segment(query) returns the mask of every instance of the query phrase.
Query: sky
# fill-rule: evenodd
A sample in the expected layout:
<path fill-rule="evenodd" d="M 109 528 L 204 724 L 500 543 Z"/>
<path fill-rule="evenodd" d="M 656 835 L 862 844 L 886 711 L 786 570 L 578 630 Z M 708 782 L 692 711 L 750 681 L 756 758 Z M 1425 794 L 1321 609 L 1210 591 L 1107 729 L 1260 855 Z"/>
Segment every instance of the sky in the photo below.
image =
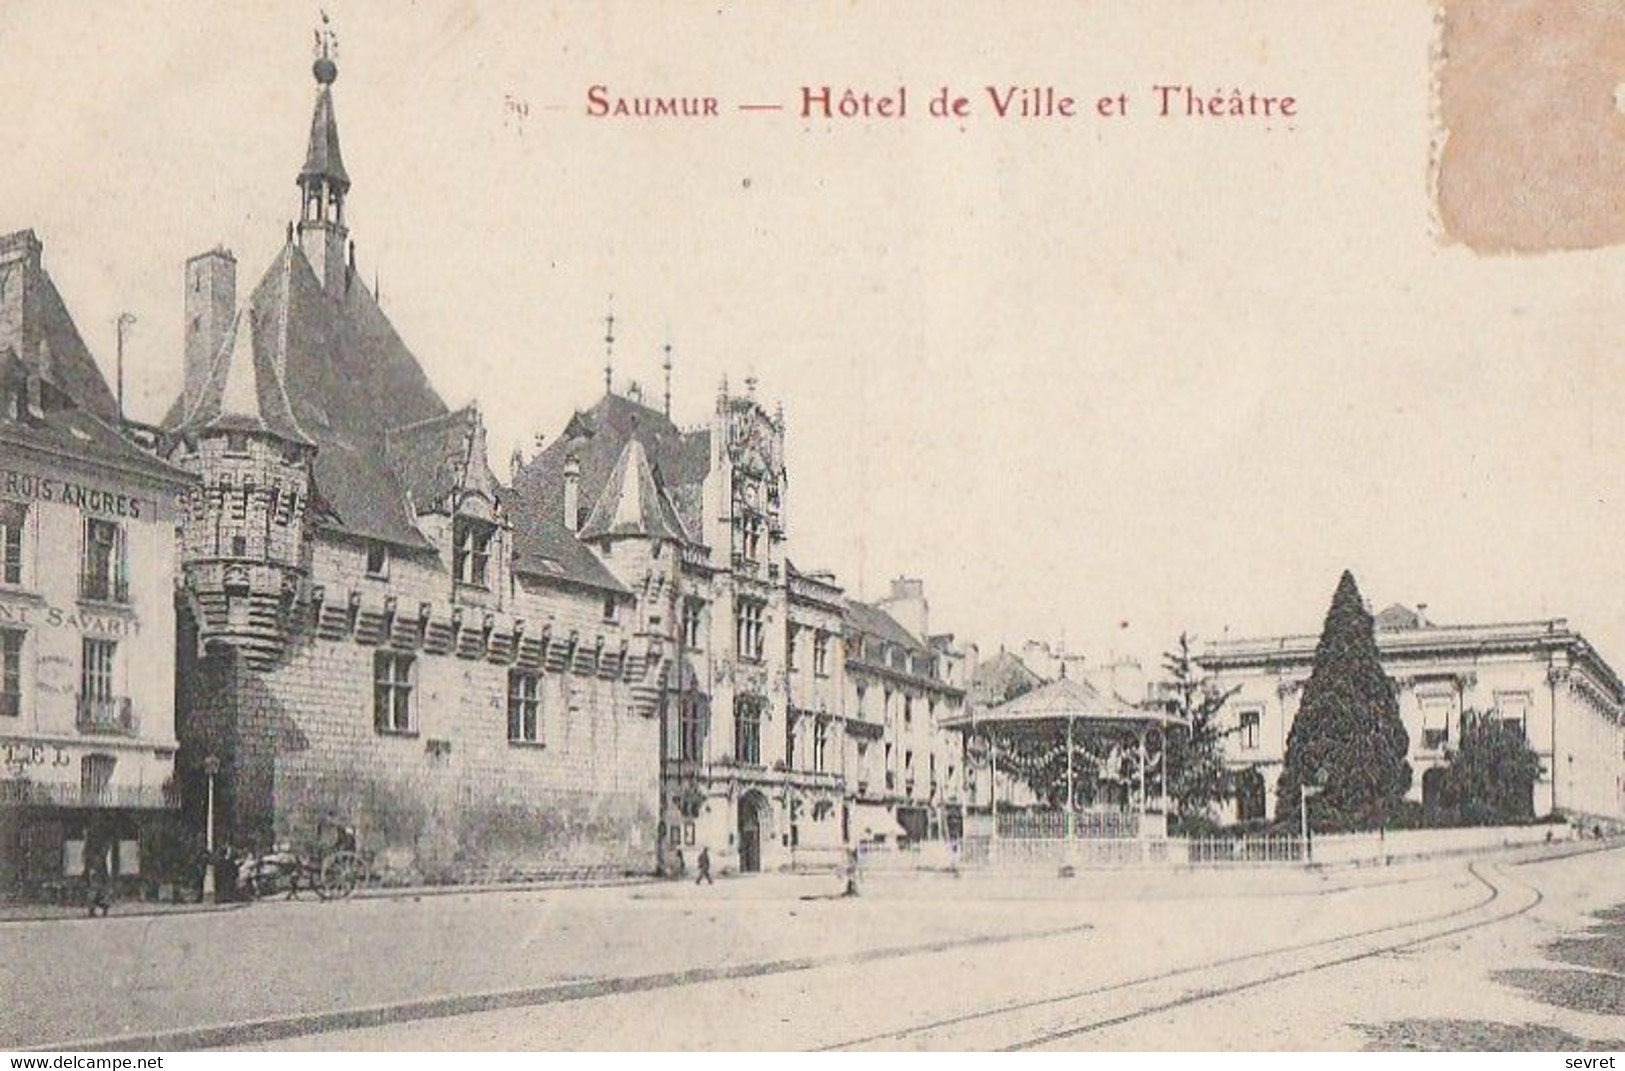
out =
<path fill-rule="evenodd" d="M 898 574 L 924 578 L 933 626 L 990 649 L 1041 638 L 1097 658 L 1158 655 L 1182 629 L 1207 638 L 1317 630 L 1343 568 L 1375 605 L 1422 602 L 1448 623 L 1566 616 L 1625 669 L 1619 534 L 1625 530 L 1625 380 L 1617 373 L 1625 263 L 1614 249 L 1520 257 L 1477 255 L 1441 235 L 1430 199 L 1432 9 L 1422 0 L 1298 3 L 775 4 L 386 2 L 325 0 L 340 42 L 336 94 L 359 268 L 449 404 L 481 403 L 499 473 L 512 448 L 554 434 L 602 393 L 605 312 L 616 313 L 615 377 L 660 396 L 660 346 L 673 344 L 678 423 L 705 421 L 721 379 L 754 377 L 787 414 L 791 555 L 802 568 L 833 568 L 854 595 L 876 598 Z M 315 87 L 309 72 L 316 5 L 8 2 L 0 6 L 0 97 L 10 104 L 0 183 L 0 231 L 34 228 L 48 266 L 110 379 L 117 313 L 139 317 L 126 349 L 130 415 L 157 421 L 180 384 L 183 260 L 220 243 L 236 252 L 246 295 L 292 219 Z M 1125 120 L 943 122 L 921 114 L 933 90 L 1055 84 L 1085 101 L 1126 91 L 1132 112 Z M 1149 87 L 1159 82 L 1296 97 L 1291 122 L 1158 119 Z M 610 120 L 585 114 L 589 85 L 620 95 L 716 95 L 724 112 L 712 121 Z M 801 120 L 801 86 L 910 91 L 907 120 Z M 783 103 L 783 112 L 737 112 L 738 103 Z"/>

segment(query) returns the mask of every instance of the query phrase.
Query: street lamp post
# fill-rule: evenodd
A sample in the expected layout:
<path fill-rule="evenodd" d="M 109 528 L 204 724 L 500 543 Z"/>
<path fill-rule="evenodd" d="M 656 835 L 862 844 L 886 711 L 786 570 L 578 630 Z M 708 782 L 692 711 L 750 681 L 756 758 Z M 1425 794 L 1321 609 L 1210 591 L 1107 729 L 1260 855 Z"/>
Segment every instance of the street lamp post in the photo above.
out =
<path fill-rule="evenodd" d="M 1323 791 L 1321 786 L 1305 784 L 1300 788 L 1300 827 L 1306 862 L 1312 862 L 1312 843 L 1309 838 L 1309 830 L 1307 816 L 1309 799 Z"/>
<path fill-rule="evenodd" d="M 203 877 L 203 897 L 206 902 L 212 900 L 216 897 L 215 878 L 215 781 L 220 769 L 220 760 L 211 753 L 205 760 L 203 765 L 207 780 L 206 827 L 206 859 Z"/>

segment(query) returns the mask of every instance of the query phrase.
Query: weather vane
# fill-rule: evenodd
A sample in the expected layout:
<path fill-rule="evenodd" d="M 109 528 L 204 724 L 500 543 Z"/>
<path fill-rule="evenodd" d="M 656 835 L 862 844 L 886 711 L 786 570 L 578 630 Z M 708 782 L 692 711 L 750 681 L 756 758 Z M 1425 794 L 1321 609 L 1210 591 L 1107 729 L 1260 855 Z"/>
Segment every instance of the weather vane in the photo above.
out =
<path fill-rule="evenodd" d="M 331 20 L 325 9 L 320 9 L 321 27 L 314 31 L 314 58 L 318 60 L 327 59 L 337 62 L 338 57 L 338 43 L 336 33 L 332 26 Z"/>

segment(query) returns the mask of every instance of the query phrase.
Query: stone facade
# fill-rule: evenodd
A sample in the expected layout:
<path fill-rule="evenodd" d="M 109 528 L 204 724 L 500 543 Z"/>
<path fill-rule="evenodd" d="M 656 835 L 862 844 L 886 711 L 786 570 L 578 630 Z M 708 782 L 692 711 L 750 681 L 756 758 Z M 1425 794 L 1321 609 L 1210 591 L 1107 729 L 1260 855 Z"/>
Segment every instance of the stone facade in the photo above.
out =
<path fill-rule="evenodd" d="M 337 68 L 324 56 L 315 67 L 318 86 L 309 153 L 299 176 L 301 220 L 248 299 L 238 305 L 235 258 L 220 248 L 191 259 L 186 268 L 185 387 L 164 425 L 164 450 L 196 480 L 182 516 L 180 775 L 196 821 L 214 768 L 218 838 L 240 849 L 313 843 L 325 822 L 349 827 L 385 879 L 434 881 L 569 872 L 647 872 L 655 866 L 658 817 L 660 651 L 642 643 L 657 597 L 621 584 L 574 535 L 558 525 L 518 535 L 508 512 L 510 493 L 491 472 L 479 409 L 448 411 L 356 273 L 343 207 L 351 185 L 340 158 L 331 96 Z"/>
<path fill-rule="evenodd" d="M 176 803 L 173 780 L 177 744 L 174 714 L 175 661 L 176 501 L 188 484 L 186 476 L 127 442 L 109 393 L 42 265 L 42 247 L 30 231 L 0 238 L 0 764 L 0 892 L 81 876 L 87 838 L 105 847 L 112 875 L 141 876 L 140 842 L 144 826 Z"/>
<path fill-rule="evenodd" d="M 1519 723 L 1542 763 L 1542 776 L 1534 790 L 1534 811 L 1539 817 L 1557 811 L 1625 818 L 1625 692 L 1616 673 L 1581 635 L 1561 619 L 1467 626 L 1441 626 L 1404 607 L 1392 607 L 1377 616 L 1377 639 L 1385 670 L 1397 686 L 1400 712 L 1411 741 L 1412 800 L 1427 801 L 1454 742 L 1459 742 L 1463 711 L 1490 712 Z M 1227 762 L 1248 774 L 1235 804 L 1239 818 L 1271 817 L 1288 734 L 1312 666 L 1317 637 L 1305 635 L 1211 643 L 1198 660 L 1219 687 L 1240 689 L 1225 706 Z"/>
<path fill-rule="evenodd" d="M 942 721 L 960 716 L 966 697 L 966 658 L 948 636 L 930 634 L 927 602 L 920 580 L 901 578 L 893 582 L 888 598 L 872 606 L 849 602 L 845 616 L 848 722 L 856 808 L 854 838 L 915 841 L 958 837 L 968 803 L 965 739 L 960 732 L 943 730 Z"/>

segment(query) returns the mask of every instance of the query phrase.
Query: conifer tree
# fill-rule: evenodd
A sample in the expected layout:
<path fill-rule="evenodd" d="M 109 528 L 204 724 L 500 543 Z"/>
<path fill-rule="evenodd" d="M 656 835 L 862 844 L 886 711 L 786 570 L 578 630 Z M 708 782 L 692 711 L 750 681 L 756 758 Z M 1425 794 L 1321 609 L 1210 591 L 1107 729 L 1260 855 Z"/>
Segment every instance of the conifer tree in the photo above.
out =
<path fill-rule="evenodd" d="M 1181 632 L 1174 650 L 1164 654 L 1164 667 L 1170 704 L 1186 725 L 1171 732 L 1168 739 L 1169 794 L 1180 814 L 1190 819 L 1205 817 L 1211 807 L 1228 799 L 1233 794 L 1233 777 L 1225 762 L 1222 741 L 1227 732 L 1220 723 L 1223 706 L 1240 688 L 1239 684 L 1224 690 L 1203 679 L 1193 651 L 1190 635 Z"/>
<path fill-rule="evenodd" d="M 1283 770 L 1277 786 L 1277 817 L 1284 822 L 1297 817 L 1303 784 L 1319 785 L 1323 792 L 1310 803 L 1310 822 L 1315 829 L 1375 829 L 1396 811 L 1411 783 L 1412 771 L 1408 762 L 1409 738 L 1399 714 L 1395 688 L 1381 667 L 1372 617 L 1366 610 L 1352 573 L 1345 571 L 1334 594 L 1315 654 L 1313 668 L 1289 734 Z"/>

